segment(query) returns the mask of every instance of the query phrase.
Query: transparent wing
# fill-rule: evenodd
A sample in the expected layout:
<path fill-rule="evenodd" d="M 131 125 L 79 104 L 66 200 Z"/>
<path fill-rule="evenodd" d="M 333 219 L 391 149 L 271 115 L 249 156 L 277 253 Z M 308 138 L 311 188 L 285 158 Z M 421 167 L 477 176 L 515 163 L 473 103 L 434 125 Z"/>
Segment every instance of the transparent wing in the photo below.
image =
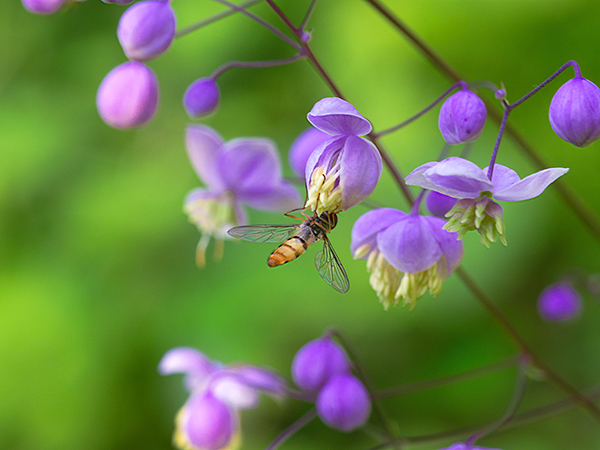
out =
<path fill-rule="evenodd" d="M 343 266 L 333 248 L 327 236 L 323 236 L 324 244 L 323 249 L 315 256 L 315 264 L 320 275 L 331 287 L 342 293 L 346 293 L 349 289 L 349 279 Z"/>
<path fill-rule="evenodd" d="M 295 234 L 300 225 L 290 224 L 285 225 L 254 225 L 240 226 L 229 229 L 227 232 L 230 236 L 241 239 L 246 241 L 262 243 L 278 243 L 286 240 Z"/>

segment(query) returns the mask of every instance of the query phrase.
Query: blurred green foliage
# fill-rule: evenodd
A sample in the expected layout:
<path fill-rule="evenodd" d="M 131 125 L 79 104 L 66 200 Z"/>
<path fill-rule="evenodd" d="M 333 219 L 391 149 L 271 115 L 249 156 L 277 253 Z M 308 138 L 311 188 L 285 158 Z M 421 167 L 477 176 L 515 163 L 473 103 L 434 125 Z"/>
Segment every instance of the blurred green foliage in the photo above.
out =
<path fill-rule="evenodd" d="M 260 60 L 292 56 L 292 49 L 242 15 L 233 16 L 179 39 L 165 55 L 150 63 L 161 82 L 161 109 L 151 124 L 136 131 L 114 131 L 101 122 L 95 110 L 95 90 L 108 71 L 125 60 L 114 33 L 123 8 L 90 0 L 48 17 L 29 15 L 16 0 L 4 2 L 0 22 L 0 425 L 0 448 L 8 450 L 123 449 L 169 449 L 175 413 L 187 398 L 178 376 L 160 378 L 155 368 L 163 353 L 174 346 L 192 346 L 223 362 L 240 361 L 271 366 L 288 377 L 294 351 L 332 325 L 347 332 L 378 388 L 461 372 L 503 358 L 516 350 L 507 336 L 455 276 L 447 281 L 439 298 L 422 297 L 413 313 L 399 307 L 383 311 L 369 285 L 364 262 L 352 260 L 349 250 L 351 224 L 366 210 L 362 205 L 342 214 L 332 240 L 351 278 L 351 292 L 341 296 L 320 280 L 311 261 L 315 251 L 285 267 L 270 270 L 264 262 L 274 246 L 228 242 L 223 260 L 200 270 L 193 265 L 198 233 L 181 211 L 184 194 L 200 184 L 188 163 L 182 140 L 187 118 L 180 103 L 185 86 L 229 60 Z M 470 80 L 503 81 L 513 102 L 572 58 L 579 61 L 584 77 L 600 82 L 597 38 L 600 3 L 590 0 L 416 1 L 388 0 L 391 9 Z M 570 268 L 599 271 L 598 244 L 551 188 L 537 200 L 504 205 L 509 247 L 498 244 L 486 250 L 472 234 L 465 239 L 464 265 L 536 351 L 565 378 L 581 389 L 595 384 L 600 366 L 599 306 L 587 295 L 584 314 L 577 322 L 558 326 L 542 323 L 536 313 L 536 295 Z M 319 0 L 311 22 L 313 50 L 346 96 L 380 130 L 410 117 L 443 92 L 451 83 L 363 0 Z M 217 114 L 203 121 L 229 139 L 240 136 L 269 136 L 277 142 L 284 160 L 292 140 L 309 125 L 304 118 L 316 100 L 332 94 L 306 61 L 287 67 L 230 71 L 219 80 L 223 99 Z M 387 400 L 383 404 L 401 435 L 427 434 L 493 420 L 502 413 L 513 387 L 514 369 L 471 382 Z M 551 165 L 572 168 L 565 179 L 594 210 L 600 210 L 599 144 L 580 150 L 554 136 L 546 116 L 553 92 L 572 75 L 570 71 L 515 111 L 510 119 Z M 576 409 L 566 414 L 486 438 L 481 445 L 511 449 L 599 448 L 598 425 L 584 410 Z M 435 111 L 383 141 L 404 173 L 436 157 L 442 147 Z M 280 405 L 266 399 L 258 410 L 243 413 L 244 449 L 262 449 L 308 407 L 293 401 Z M 377 442 L 364 433 L 338 434 L 316 421 L 284 444 L 285 449 L 369 448 Z M 173 3 L 181 28 L 224 9 L 209 0 L 178 0 Z M 564 396 L 551 384 L 531 382 L 522 405 L 524 411 Z M 498 162 L 514 167 L 523 177 L 536 170 L 507 137 L 502 144 Z M 386 171 L 371 200 L 400 209 L 407 206 Z M 498 128 L 491 120 L 471 153 L 475 163 L 486 166 Z M 281 7 L 299 22 L 309 0 L 279 0 Z M 284 223 L 284 216 L 251 212 L 253 223 Z M 279 24 L 265 4 L 252 10 Z M 450 443 L 442 441 L 418 448 L 438 448 Z"/>

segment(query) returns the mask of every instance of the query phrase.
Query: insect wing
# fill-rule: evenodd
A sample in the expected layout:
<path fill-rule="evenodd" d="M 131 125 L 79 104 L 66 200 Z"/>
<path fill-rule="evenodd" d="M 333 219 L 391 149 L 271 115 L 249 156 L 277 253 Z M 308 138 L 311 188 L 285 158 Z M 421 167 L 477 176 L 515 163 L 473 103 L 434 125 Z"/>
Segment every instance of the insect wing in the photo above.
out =
<path fill-rule="evenodd" d="M 327 236 L 323 237 L 324 244 L 323 249 L 315 256 L 315 263 L 318 272 L 325 282 L 338 291 L 345 294 L 349 289 L 349 280 L 345 270 L 342 264 L 334 250 Z"/>
<path fill-rule="evenodd" d="M 287 240 L 295 234 L 299 227 L 299 225 L 288 224 L 286 225 L 256 225 L 240 226 L 229 229 L 227 232 L 230 236 L 247 241 L 261 243 L 278 243 Z"/>

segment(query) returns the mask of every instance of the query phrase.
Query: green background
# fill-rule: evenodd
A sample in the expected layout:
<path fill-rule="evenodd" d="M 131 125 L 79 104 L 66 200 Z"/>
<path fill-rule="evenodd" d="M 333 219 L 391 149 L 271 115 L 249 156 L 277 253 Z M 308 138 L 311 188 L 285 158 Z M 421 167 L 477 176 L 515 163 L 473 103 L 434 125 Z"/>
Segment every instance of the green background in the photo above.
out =
<path fill-rule="evenodd" d="M 296 263 L 270 270 L 264 262 L 274 245 L 227 242 L 223 261 L 210 260 L 202 271 L 194 266 L 194 250 L 200 235 L 181 212 L 184 194 L 201 184 L 188 163 L 182 138 L 188 120 L 180 103 L 186 85 L 230 60 L 262 60 L 292 56 L 293 50 L 253 22 L 238 14 L 177 40 L 167 53 L 149 64 L 161 80 L 160 111 L 149 125 L 134 131 L 115 131 L 101 122 L 95 110 L 96 89 L 107 72 L 125 60 L 114 32 L 123 8 L 90 0 L 48 17 L 28 14 L 17 0 L 3 0 L 0 25 L 0 449 L 169 449 L 175 413 L 187 398 L 179 376 L 160 377 L 155 369 L 163 353 L 174 346 L 192 346 L 223 362 L 243 361 L 272 367 L 288 377 L 293 354 L 332 325 L 344 331 L 356 347 L 378 389 L 456 373 L 490 363 L 516 352 L 512 342 L 455 275 L 446 281 L 440 297 L 423 296 L 413 312 L 399 307 L 384 311 L 369 286 L 364 262 L 353 260 L 349 251 L 351 225 L 367 209 L 362 205 L 343 213 L 331 239 L 352 280 L 349 294 L 340 295 L 320 280 L 313 265 L 314 249 Z M 544 324 L 536 313 L 537 294 L 570 270 L 599 271 L 598 244 L 552 188 L 536 200 L 504 205 L 509 246 L 482 247 L 476 235 L 466 236 L 463 265 L 538 353 L 563 376 L 582 390 L 597 383 L 600 366 L 599 305 L 587 294 L 582 317 L 568 324 Z M 585 77 L 600 83 L 598 48 L 599 3 L 594 1 L 389 1 L 388 6 L 470 80 L 504 81 L 511 102 L 521 97 L 570 59 L 578 60 Z M 363 0 L 320 0 L 311 21 L 313 50 L 347 97 L 380 131 L 409 117 L 441 94 L 451 83 Z M 306 61 L 286 67 L 229 71 L 219 79 L 222 101 L 217 113 L 204 121 L 229 139 L 241 136 L 267 136 L 277 141 L 288 177 L 287 152 L 294 138 L 308 126 L 305 116 L 315 102 L 331 93 Z M 400 436 L 417 436 L 494 420 L 503 412 L 513 388 L 514 368 L 473 381 L 386 400 L 383 405 Z M 552 166 L 571 168 L 564 179 L 595 211 L 600 210 L 599 144 L 581 150 L 560 140 L 552 131 L 546 115 L 553 92 L 573 75 L 571 70 L 514 112 L 510 119 Z M 478 444 L 505 449 L 599 449 L 598 423 L 585 411 L 576 409 L 556 417 L 481 439 Z M 404 174 L 436 157 L 444 144 L 437 128 L 437 109 L 383 141 Z M 242 413 L 244 449 L 261 449 L 309 407 L 292 400 L 279 404 L 265 398 L 258 409 Z M 366 449 L 380 442 L 367 432 L 337 433 L 316 420 L 284 444 L 284 449 Z M 177 0 L 173 3 L 181 28 L 224 9 L 208 0 Z M 521 407 L 523 411 L 564 397 L 551 383 L 530 381 Z M 406 209 L 406 204 L 385 169 L 371 202 Z M 524 176 L 537 170 L 507 138 L 503 141 L 498 159 Z M 472 161 L 486 166 L 498 128 L 490 119 L 472 151 Z M 309 1 L 279 0 L 280 6 L 298 22 Z M 284 223 L 284 216 L 251 211 L 252 223 Z M 265 4 L 251 9 L 280 26 Z M 451 444 L 443 440 L 416 448 L 435 449 Z"/>

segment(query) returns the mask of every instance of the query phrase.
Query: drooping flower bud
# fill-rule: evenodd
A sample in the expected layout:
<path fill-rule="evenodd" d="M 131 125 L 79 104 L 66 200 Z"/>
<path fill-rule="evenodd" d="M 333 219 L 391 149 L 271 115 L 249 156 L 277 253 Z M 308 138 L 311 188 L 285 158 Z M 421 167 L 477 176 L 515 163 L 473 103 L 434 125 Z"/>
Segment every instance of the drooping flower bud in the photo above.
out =
<path fill-rule="evenodd" d="M 210 78 L 200 78 L 193 82 L 187 89 L 184 95 L 183 100 L 184 107 L 188 115 L 192 118 L 196 118 L 208 115 L 215 111 L 219 103 L 220 95 L 218 86 L 214 79 Z"/>
<path fill-rule="evenodd" d="M 428 211 L 433 215 L 437 217 L 444 218 L 446 214 L 456 203 L 458 199 L 434 191 L 430 191 L 427 195 L 425 202 Z"/>
<path fill-rule="evenodd" d="M 346 432 L 351 431 L 363 425 L 368 419 L 370 414 L 371 404 L 369 395 L 365 387 L 357 378 L 350 374 L 342 374 L 334 377 L 327 382 L 318 395 L 316 403 L 317 412 L 322 421 L 328 425 Z"/>
<path fill-rule="evenodd" d="M 125 11 L 119 22 L 117 33 L 119 41 L 127 57 L 133 60 L 146 61 L 157 57 L 167 50 L 175 36 L 176 21 L 174 12 L 168 0 L 149 0 L 137 3 Z"/>
<path fill-rule="evenodd" d="M 346 355 L 342 348 L 329 337 L 324 337 L 312 341 L 304 345 L 295 355 L 292 365 L 292 377 L 297 386 L 307 391 L 315 392 L 322 388 L 325 383 L 334 376 L 341 374 L 350 372 L 350 364 Z"/>
<path fill-rule="evenodd" d="M 592 82 L 584 78 L 579 77 L 570 80 L 558 89 L 551 102 L 549 112 L 550 123 L 555 133 L 562 139 L 578 147 L 587 147 L 600 137 L 600 89 Z"/>
<path fill-rule="evenodd" d="M 540 295 L 538 299 L 538 309 L 539 313 L 543 319 L 553 322 L 569 320 L 578 315 L 581 310 L 582 306 L 581 298 L 579 294 L 570 284 L 564 283 L 557 283 L 546 288 Z"/>
<path fill-rule="evenodd" d="M 454 145 L 462 143 L 471 142 L 475 141 L 480 135 L 486 120 L 486 108 L 484 102 L 475 94 L 468 90 L 461 90 L 449 97 L 443 104 L 440 110 L 438 122 L 439 128 L 444 139 L 449 143 Z"/>
<path fill-rule="evenodd" d="M 22 0 L 22 3 L 25 9 L 26 9 L 30 12 L 37 14 L 51 14 L 57 11 L 64 4 L 66 0 Z"/>
<path fill-rule="evenodd" d="M 158 102 L 158 82 L 154 72 L 142 63 L 135 61 L 131 61 L 122 64 L 113 69 L 103 80 L 98 90 L 96 101 L 98 111 L 103 121 L 114 128 L 129 128 L 143 125 L 152 118 L 156 110 Z"/>
<path fill-rule="evenodd" d="M 332 136 L 314 127 L 310 127 L 299 135 L 291 145 L 288 160 L 293 171 L 299 178 L 303 178 L 305 173 L 306 164 L 312 152 L 322 144 L 333 137 Z"/>

